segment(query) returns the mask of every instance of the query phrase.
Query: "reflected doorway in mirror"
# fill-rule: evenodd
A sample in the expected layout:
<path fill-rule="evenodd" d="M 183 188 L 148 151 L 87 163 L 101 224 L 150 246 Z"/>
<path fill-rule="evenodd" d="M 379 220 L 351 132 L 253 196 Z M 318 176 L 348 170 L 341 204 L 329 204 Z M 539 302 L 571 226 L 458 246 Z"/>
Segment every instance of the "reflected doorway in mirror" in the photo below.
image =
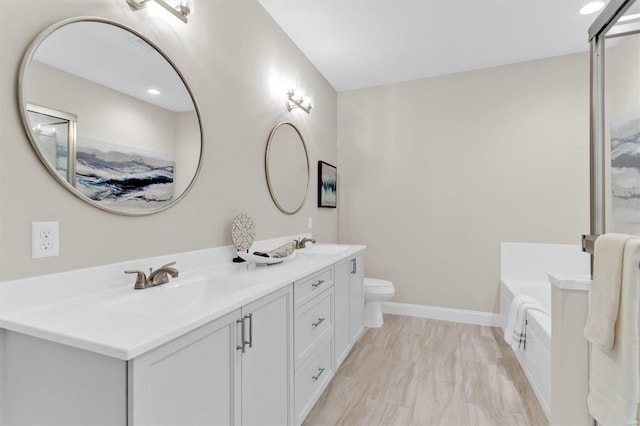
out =
<path fill-rule="evenodd" d="M 318 207 L 337 208 L 337 167 L 323 161 L 318 161 Z"/>

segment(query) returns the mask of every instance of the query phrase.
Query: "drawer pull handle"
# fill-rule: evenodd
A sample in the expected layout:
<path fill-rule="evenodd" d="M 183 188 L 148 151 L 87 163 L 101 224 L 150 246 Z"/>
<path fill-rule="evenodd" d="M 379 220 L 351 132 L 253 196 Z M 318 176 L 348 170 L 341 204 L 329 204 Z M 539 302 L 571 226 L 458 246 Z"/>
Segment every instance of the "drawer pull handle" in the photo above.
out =
<path fill-rule="evenodd" d="M 312 287 L 315 289 L 316 288 L 325 282 L 324 280 L 319 280 L 317 283 L 313 284 L 312 283 Z"/>
<path fill-rule="evenodd" d="M 312 325 L 314 328 L 319 326 L 325 319 L 326 318 L 320 318 L 316 321 L 318 322 L 312 323 Z"/>
<path fill-rule="evenodd" d="M 248 344 L 249 348 L 252 348 L 253 342 L 253 325 L 252 314 L 244 315 L 244 319 L 248 319 L 249 321 L 249 340 L 244 342 L 244 343 Z"/>
<path fill-rule="evenodd" d="M 324 368 L 319 368 L 319 372 L 314 376 L 312 376 L 312 379 L 315 381 L 317 381 L 321 375 L 322 375 L 325 370 Z"/>

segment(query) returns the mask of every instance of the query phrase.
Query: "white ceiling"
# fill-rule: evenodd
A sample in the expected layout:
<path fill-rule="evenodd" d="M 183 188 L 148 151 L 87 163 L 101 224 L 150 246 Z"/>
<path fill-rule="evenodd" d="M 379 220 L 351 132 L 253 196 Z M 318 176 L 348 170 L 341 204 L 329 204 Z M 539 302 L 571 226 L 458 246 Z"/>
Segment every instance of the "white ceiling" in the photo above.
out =
<path fill-rule="evenodd" d="M 583 16 L 578 14 L 579 9 L 591 0 L 259 0 L 262 5 L 318 69 L 339 92 L 348 90 L 556 56 L 589 50 L 586 31 L 598 14 Z"/>

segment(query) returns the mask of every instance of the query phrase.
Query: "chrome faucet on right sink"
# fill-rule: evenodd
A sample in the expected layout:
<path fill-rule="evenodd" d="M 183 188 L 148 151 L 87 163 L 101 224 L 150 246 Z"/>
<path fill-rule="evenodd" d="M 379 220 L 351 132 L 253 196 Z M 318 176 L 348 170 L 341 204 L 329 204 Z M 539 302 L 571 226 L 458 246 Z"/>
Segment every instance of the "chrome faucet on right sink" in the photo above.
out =
<path fill-rule="evenodd" d="M 306 237 L 300 240 L 294 240 L 296 244 L 295 247 L 295 249 L 301 249 L 305 248 L 306 243 L 309 242 L 313 243 L 314 245 L 316 242 L 316 240 L 312 238 L 306 238 Z"/>

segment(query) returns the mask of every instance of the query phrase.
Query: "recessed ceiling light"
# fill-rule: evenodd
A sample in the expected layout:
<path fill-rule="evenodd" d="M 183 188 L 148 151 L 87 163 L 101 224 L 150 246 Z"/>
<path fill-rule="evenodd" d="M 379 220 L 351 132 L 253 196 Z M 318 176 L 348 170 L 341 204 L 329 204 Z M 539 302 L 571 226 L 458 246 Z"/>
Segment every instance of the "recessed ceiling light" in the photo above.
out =
<path fill-rule="evenodd" d="M 587 4 L 580 9 L 579 13 L 582 15 L 587 15 L 592 14 L 601 10 L 604 6 L 604 2 L 600 1 L 594 1 Z"/>
<path fill-rule="evenodd" d="M 160 91 L 156 89 L 148 89 L 147 92 L 152 95 L 159 95 L 160 93 Z"/>

